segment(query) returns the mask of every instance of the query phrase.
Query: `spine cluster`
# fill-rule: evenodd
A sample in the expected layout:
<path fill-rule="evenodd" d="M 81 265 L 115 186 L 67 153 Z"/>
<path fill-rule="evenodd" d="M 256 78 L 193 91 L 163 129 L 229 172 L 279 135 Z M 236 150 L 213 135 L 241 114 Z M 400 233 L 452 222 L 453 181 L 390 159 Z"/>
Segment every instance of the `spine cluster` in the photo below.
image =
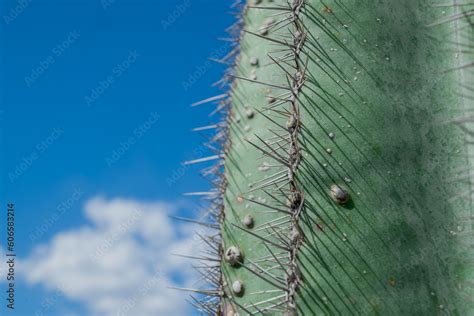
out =
<path fill-rule="evenodd" d="M 207 192 L 193 192 L 188 194 L 204 196 L 211 205 L 204 221 L 193 221 L 207 228 L 211 233 L 199 235 L 208 248 L 204 254 L 193 258 L 200 263 L 196 267 L 205 285 L 197 289 L 183 289 L 195 293 L 191 296 L 192 304 L 199 310 L 209 315 L 240 315 L 274 314 L 297 315 L 296 294 L 303 280 L 298 265 L 298 252 L 303 243 L 303 233 L 299 223 L 304 204 L 304 193 L 298 183 L 297 174 L 302 158 L 299 140 L 302 126 L 299 104 L 299 96 L 304 85 L 307 62 L 303 61 L 306 32 L 302 19 L 305 0 L 294 0 L 290 3 L 278 4 L 274 2 L 253 1 L 245 6 L 240 6 L 241 13 L 236 24 L 229 29 L 233 38 L 234 48 L 227 56 L 218 62 L 229 65 L 229 70 L 219 84 L 229 91 L 194 104 L 216 103 L 217 107 L 211 114 L 221 114 L 221 122 L 194 129 L 198 131 L 209 130 L 216 131 L 207 147 L 214 151 L 214 155 L 186 162 L 192 164 L 213 161 L 217 163 L 203 170 L 203 174 L 209 178 L 215 188 Z M 269 93 L 266 98 L 267 104 L 256 112 L 265 118 L 273 136 L 255 136 L 261 143 L 248 140 L 248 144 L 276 164 L 268 167 L 278 171 L 255 184 L 246 184 L 252 189 L 242 194 L 237 203 L 248 202 L 280 214 L 278 218 L 263 223 L 249 214 L 242 219 L 242 225 L 228 224 L 225 199 L 228 188 L 228 172 L 224 169 L 230 153 L 234 150 L 230 134 L 231 125 L 236 123 L 233 95 L 240 80 L 281 94 Z M 243 36 L 255 36 L 265 41 L 268 47 L 276 47 L 275 51 L 266 52 L 270 62 L 262 67 L 269 67 L 271 73 L 282 74 L 273 82 L 261 82 L 254 73 L 249 77 L 238 76 L 240 44 Z M 255 257 L 243 253 L 242 245 L 232 244 L 222 236 L 226 226 L 234 226 L 245 233 L 255 243 L 262 243 L 268 252 L 263 256 Z M 270 13 L 264 24 L 256 33 L 244 29 L 244 17 L 248 10 L 261 10 Z M 241 269 L 262 280 L 263 289 L 248 289 L 242 280 L 229 278 L 225 269 Z M 253 119 L 256 114 L 252 109 L 246 109 L 246 119 Z M 253 194 L 267 194 L 270 199 L 254 199 Z M 255 57 L 249 61 L 255 67 L 260 61 Z M 259 297 L 260 292 L 272 297 Z"/>
<path fill-rule="evenodd" d="M 289 264 L 290 263 L 286 280 L 288 289 L 287 298 L 288 306 L 290 310 L 296 311 L 295 296 L 298 286 L 301 282 L 301 277 L 298 269 L 297 260 L 297 253 L 303 242 L 303 234 L 299 226 L 299 219 L 303 206 L 304 198 L 303 193 L 298 186 L 296 175 L 297 170 L 301 160 L 301 152 L 298 138 L 301 125 L 301 119 L 298 102 L 298 96 L 304 84 L 305 72 L 304 65 L 300 58 L 305 39 L 305 32 L 300 17 L 303 0 L 294 1 L 292 8 L 295 31 L 293 35 L 293 46 L 294 62 L 296 70 L 292 82 L 291 110 L 287 123 L 289 142 L 289 161 L 288 174 L 290 190 L 289 203 L 291 216 Z"/>

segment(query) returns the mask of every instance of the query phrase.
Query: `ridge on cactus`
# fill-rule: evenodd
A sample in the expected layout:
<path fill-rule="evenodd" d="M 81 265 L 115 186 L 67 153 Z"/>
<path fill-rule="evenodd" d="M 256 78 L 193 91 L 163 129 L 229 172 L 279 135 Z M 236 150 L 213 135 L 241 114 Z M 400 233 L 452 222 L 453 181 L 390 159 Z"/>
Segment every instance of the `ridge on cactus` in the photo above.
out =
<path fill-rule="evenodd" d="M 212 315 L 474 315 L 473 171 L 474 49 L 474 2 L 457 0 L 346 0 L 251 0 L 234 4 L 237 21 L 228 31 L 235 38 L 233 50 L 221 62 L 231 65 L 221 82 L 224 93 L 196 104 L 215 103 L 214 113 L 222 118 L 211 135 L 215 155 L 190 162 L 218 161 L 203 171 L 215 188 L 207 192 L 197 192 L 209 201 L 208 222 L 199 222 L 211 230 L 210 236 L 200 236 L 209 248 L 202 256 L 195 258 L 204 282 L 203 288 L 192 289 L 192 302 L 201 313 Z"/>

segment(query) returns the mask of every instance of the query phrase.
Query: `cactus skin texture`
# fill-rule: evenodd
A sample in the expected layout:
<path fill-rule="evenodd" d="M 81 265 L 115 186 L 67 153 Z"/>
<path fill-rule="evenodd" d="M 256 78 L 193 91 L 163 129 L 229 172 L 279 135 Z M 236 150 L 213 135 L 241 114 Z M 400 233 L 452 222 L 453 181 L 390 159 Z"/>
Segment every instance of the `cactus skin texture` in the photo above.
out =
<path fill-rule="evenodd" d="M 343 1 L 297 0 L 250 0 L 242 11 L 243 29 L 240 35 L 240 54 L 236 60 L 228 99 L 219 102 L 219 109 L 226 108 L 223 171 L 211 212 L 220 229 L 219 237 L 212 237 L 215 258 L 209 263 L 206 278 L 215 288 L 198 292 L 209 295 L 196 304 L 201 311 L 213 315 L 352 315 L 474 315 L 474 277 L 472 191 L 472 115 L 474 95 L 474 3 L 469 0 L 347 0 Z"/>

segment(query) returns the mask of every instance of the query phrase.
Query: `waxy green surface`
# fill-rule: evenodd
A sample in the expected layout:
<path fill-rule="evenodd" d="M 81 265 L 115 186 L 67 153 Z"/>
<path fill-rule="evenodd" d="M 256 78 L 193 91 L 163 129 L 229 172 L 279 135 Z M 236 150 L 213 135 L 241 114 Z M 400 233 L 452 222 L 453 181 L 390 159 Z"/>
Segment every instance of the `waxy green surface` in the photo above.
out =
<path fill-rule="evenodd" d="M 308 31 L 305 47 L 306 83 L 299 95 L 302 125 L 300 140 L 303 160 L 296 175 L 305 195 L 305 205 L 300 223 L 306 237 L 298 255 L 298 263 L 304 279 L 296 297 L 300 315 L 349 314 L 412 315 L 473 315 L 474 279 L 472 209 L 467 174 L 472 169 L 467 157 L 472 150 L 466 143 L 467 135 L 453 122 L 473 109 L 468 87 L 473 87 L 472 69 L 447 71 L 472 61 L 472 53 L 473 31 L 463 20 L 429 26 L 460 11 L 459 7 L 433 7 L 433 3 L 445 2 L 424 0 L 370 1 L 325 1 L 307 0 L 302 19 Z M 279 96 L 284 90 L 237 79 L 232 92 L 233 114 L 230 137 L 231 146 L 225 164 L 228 185 L 225 195 L 225 217 L 223 235 L 225 247 L 238 246 L 245 254 L 244 265 L 255 270 L 253 263 L 266 268 L 277 265 L 261 259 L 272 257 L 260 239 L 235 227 L 249 213 L 255 218 L 254 233 L 267 236 L 258 226 L 273 220 L 285 229 L 285 215 L 244 199 L 250 198 L 265 204 L 279 205 L 261 190 L 248 193 L 268 176 L 286 168 L 264 166 L 280 164 L 248 143 L 250 141 L 265 148 L 256 136 L 271 142 L 275 136 L 269 129 L 283 135 L 284 130 L 258 112 L 268 105 L 267 95 Z M 289 86 L 285 74 L 266 54 L 285 47 L 245 32 L 241 40 L 241 54 L 236 75 L 276 85 Z M 284 301 L 284 292 L 267 280 L 258 277 L 243 267 L 235 268 L 223 262 L 222 269 L 229 289 L 235 280 L 241 280 L 245 287 L 244 295 L 233 299 L 257 314 L 254 304 L 260 308 Z M 256 33 L 276 11 L 249 8 L 245 14 L 245 29 Z M 343 186 L 352 198 L 346 205 L 338 205 L 329 197 L 332 184 Z M 266 36 L 290 40 L 292 27 L 288 26 Z M 264 1 L 259 6 L 287 5 L 285 1 Z M 268 271 L 284 280 L 284 272 L 276 268 Z M 285 252 L 267 243 L 272 251 L 284 258 Z M 246 109 L 253 109 L 256 113 L 251 119 L 246 116 Z M 286 121 L 274 115 L 276 122 L 284 126 Z M 258 66 L 251 65 L 251 58 L 258 58 Z M 274 309 L 269 314 L 280 315 Z M 277 21 L 283 16 L 272 17 Z"/>

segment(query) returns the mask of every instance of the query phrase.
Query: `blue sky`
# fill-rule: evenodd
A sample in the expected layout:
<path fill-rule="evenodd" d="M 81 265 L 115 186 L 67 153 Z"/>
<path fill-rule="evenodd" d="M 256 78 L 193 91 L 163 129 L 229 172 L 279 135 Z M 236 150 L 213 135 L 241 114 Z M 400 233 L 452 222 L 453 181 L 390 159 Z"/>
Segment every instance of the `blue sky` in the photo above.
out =
<path fill-rule="evenodd" d="M 211 55 L 223 55 L 226 44 L 217 38 L 226 36 L 223 30 L 233 22 L 227 1 L 191 0 L 2 0 L 0 28 L 1 59 L 0 84 L 0 200 L 5 210 L 7 201 L 14 201 L 16 208 L 16 249 L 19 263 L 17 274 L 15 315 L 105 315 L 114 313 L 113 306 L 131 292 L 117 285 L 117 291 L 103 290 L 95 294 L 96 300 L 87 296 L 87 285 L 94 286 L 94 277 L 80 289 L 58 288 L 59 282 L 77 282 L 64 274 L 74 274 L 82 265 L 77 253 L 95 244 L 86 238 L 101 240 L 121 224 L 113 218 L 130 218 L 132 209 L 141 209 L 138 218 L 124 234 L 113 238 L 109 251 L 120 253 L 121 245 L 132 245 L 141 251 L 126 256 L 146 256 L 152 251 L 157 258 L 168 257 L 169 244 L 179 248 L 192 239 L 190 227 L 169 222 L 160 215 L 177 214 L 196 215 L 196 201 L 183 199 L 181 192 L 208 187 L 195 168 L 182 169 L 181 162 L 201 154 L 202 135 L 190 133 L 190 129 L 209 122 L 208 111 L 204 108 L 189 108 L 191 103 L 219 92 L 209 86 L 221 77 L 223 68 L 206 60 Z M 191 282 L 192 274 L 164 267 L 162 279 L 174 284 Z M 151 257 L 143 262 L 143 272 L 129 283 L 138 284 L 150 276 L 149 267 L 158 259 Z M 132 312 L 166 311 L 159 304 L 140 310 L 141 298 L 135 300 Z M 183 295 L 162 294 L 173 303 L 182 306 Z M 164 280 L 146 295 L 160 295 Z M 166 223 L 172 226 L 160 235 L 156 230 Z M 1 233 L 3 246 L 6 222 L 2 216 Z M 68 246 L 79 251 L 62 256 Z M 68 257 L 71 263 L 58 262 L 52 259 Z M 0 280 L 1 294 L 6 286 L 3 274 Z M 112 274 L 105 282 L 124 282 L 124 278 L 115 281 Z M 140 227 L 156 222 L 156 227 L 150 224 L 146 233 Z M 2 302 L 0 314 L 7 312 Z M 158 264 L 175 264 L 166 260 Z M 162 238 L 160 245 L 153 238 Z M 186 263 L 176 263 L 184 269 Z M 180 307 L 176 311 L 189 313 Z M 119 272 L 125 267 L 116 267 Z"/>

